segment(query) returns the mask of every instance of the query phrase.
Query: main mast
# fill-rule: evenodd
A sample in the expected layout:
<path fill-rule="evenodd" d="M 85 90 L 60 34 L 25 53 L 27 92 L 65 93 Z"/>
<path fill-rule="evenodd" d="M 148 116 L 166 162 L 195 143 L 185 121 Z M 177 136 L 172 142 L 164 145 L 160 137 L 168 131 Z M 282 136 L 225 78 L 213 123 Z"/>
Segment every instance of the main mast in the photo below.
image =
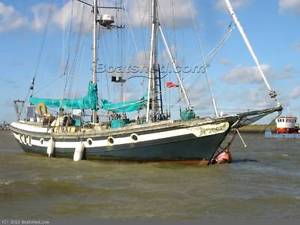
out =
<path fill-rule="evenodd" d="M 97 66 L 98 62 L 97 53 L 97 31 L 98 13 L 98 0 L 94 0 L 93 11 L 94 15 L 93 20 L 93 60 L 92 64 L 93 70 L 93 74 L 92 81 L 94 85 L 97 85 Z M 95 123 L 97 122 L 97 111 L 95 110 L 93 110 L 92 115 L 92 122 Z"/>
<path fill-rule="evenodd" d="M 158 116 L 159 112 L 158 97 L 159 93 L 158 92 L 158 72 L 157 53 L 157 37 L 159 24 L 158 13 L 158 0 L 151 0 L 152 5 L 151 18 L 152 23 L 151 30 L 151 43 L 150 56 L 149 69 L 148 74 L 149 72 L 148 80 L 148 96 L 147 113 L 146 118 L 147 122 L 150 122 L 150 120 L 154 120 L 155 117 Z"/>

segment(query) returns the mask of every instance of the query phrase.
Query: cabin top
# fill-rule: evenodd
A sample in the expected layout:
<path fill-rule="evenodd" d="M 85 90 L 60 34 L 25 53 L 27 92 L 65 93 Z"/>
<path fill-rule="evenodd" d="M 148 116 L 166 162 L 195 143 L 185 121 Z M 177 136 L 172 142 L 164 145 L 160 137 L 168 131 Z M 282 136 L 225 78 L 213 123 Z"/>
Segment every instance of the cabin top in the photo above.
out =
<path fill-rule="evenodd" d="M 291 116 L 282 116 L 276 119 L 276 121 L 277 124 L 283 124 L 281 123 L 290 124 L 296 124 L 297 120 L 297 117 Z"/>

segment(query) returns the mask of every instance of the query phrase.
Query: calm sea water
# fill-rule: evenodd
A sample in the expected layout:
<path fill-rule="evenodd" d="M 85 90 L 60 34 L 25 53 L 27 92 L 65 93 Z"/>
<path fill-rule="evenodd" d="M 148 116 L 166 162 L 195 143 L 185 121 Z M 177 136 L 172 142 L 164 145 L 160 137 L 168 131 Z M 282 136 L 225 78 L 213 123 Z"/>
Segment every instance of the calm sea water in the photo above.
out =
<path fill-rule="evenodd" d="M 69 159 L 59 159 L 36 156 L 26 154 L 15 144 L 9 132 L 0 132 L 0 218 L 34 219 L 39 218 L 55 219 L 76 218 L 126 219 L 151 219 L 196 220 L 202 218 L 230 218 L 295 219 L 300 218 L 300 140 L 265 140 L 262 135 L 245 135 L 245 139 L 249 146 L 245 151 L 237 138 L 232 149 L 234 160 L 232 164 L 207 167 L 174 163 L 126 163 L 91 161 L 82 161 L 76 163 Z"/>

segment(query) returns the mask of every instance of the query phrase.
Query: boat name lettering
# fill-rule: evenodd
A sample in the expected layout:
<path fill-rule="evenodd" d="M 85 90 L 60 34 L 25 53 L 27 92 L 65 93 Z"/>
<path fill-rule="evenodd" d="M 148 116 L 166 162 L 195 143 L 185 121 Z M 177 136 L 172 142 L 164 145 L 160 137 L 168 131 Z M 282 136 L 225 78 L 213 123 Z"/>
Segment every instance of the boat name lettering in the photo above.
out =
<path fill-rule="evenodd" d="M 224 132 L 228 127 L 228 123 L 223 123 L 221 124 L 220 124 L 213 126 L 210 125 L 202 127 L 199 128 L 199 132 L 200 136 L 209 135 L 217 133 Z"/>

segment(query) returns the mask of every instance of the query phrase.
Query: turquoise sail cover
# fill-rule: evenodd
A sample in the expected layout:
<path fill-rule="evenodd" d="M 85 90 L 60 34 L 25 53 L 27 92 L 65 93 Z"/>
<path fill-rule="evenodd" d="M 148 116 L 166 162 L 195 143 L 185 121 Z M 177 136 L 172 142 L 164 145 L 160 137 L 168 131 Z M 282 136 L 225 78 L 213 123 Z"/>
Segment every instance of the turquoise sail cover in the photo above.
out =
<path fill-rule="evenodd" d="M 140 110 L 146 106 L 147 105 L 147 101 L 144 96 L 143 98 L 137 101 L 130 101 L 118 103 L 112 103 L 106 100 L 101 100 L 102 105 L 102 109 L 104 109 L 104 110 L 116 113 L 125 113 L 132 112 Z"/>
<path fill-rule="evenodd" d="M 79 109 L 87 109 L 98 110 L 98 101 L 97 88 L 97 84 L 92 84 L 94 83 L 90 82 L 88 88 L 88 92 L 86 96 L 82 98 L 74 99 L 55 99 L 39 98 L 31 97 L 29 100 L 31 104 L 36 105 L 43 103 L 48 107 L 51 108 L 58 108 Z"/>
<path fill-rule="evenodd" d="M 36 105 L 43 103 L 50 108 L 55 108 L 78 109 L 88 109 L 97 110 L 99 109 L 98 104 L 97 85 L 90 82 L 88 88 L 88 92 L 86 96 L 82 98 L 74 99 L 55 99 L 39 98 L 31 97 L 29 100 L 31 104 Z M 102 105 L 102 109 L 116 113 L 124 113 L 137 111 L 143 108 L 147 105 L 147 101 L 144 96 L 143 98 L 137 101 L 130 101 L 118 103 L 112 103 L 106 100 L 101 100 Z"/>

